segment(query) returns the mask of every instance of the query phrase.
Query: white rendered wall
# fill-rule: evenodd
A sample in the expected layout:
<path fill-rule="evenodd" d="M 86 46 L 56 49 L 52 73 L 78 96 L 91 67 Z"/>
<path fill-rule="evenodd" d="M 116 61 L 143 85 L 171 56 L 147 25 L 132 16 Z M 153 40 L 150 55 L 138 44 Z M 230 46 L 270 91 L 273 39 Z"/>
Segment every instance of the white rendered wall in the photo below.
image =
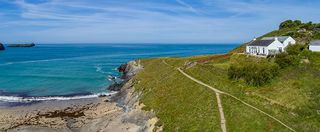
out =
<path fill-rule="evenodd" d="M 267 47 L 259 46 L 247 46 L 246 48 L 246 52 L 252 54 L 256 54 L 254 55 L 259 54 L 268 54 L 268 48 Z M 250 50 L 251 47 L 251 52 Z"/>
<path fill-rule="evenodd" d="M 283 46 L 283 50 L 290 44 L 296 44 L 296 41 L 291 37 L 290 37 L 284 41 L 283 44 L 284 48 Z"/>
<path fill-rule="evenodd" d="M 320 52 L 320 46 L 314 46 L 310 45 L 309 47 L 309 51 L 310 50 L 314 52 Z"/>
<path fill-rule="evenodd" d="M 283 44 L 279 41 L 275 41 L 267 47 L 269 48 L 267 49 L 272 50 L 278 50 L 279 48 L 283 48 Z"/>

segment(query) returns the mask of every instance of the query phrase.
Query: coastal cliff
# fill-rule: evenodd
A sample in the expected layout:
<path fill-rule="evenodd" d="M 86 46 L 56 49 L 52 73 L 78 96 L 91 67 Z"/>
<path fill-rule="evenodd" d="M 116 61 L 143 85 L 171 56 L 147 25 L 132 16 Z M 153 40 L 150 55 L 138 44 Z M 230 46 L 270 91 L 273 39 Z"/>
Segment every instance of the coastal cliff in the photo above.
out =
<path fill-rule="evenodd" d="M 0 50 L 5 50 L 5 48 L 3 44 L 1 42 L 0 44 Z"/>
<path fill-rule="evenodd" d="M 135 82 L 133 77 L 139 72 L 143 70 L 143 66 L 140 64 L 140 60 L 135 60 L 137 61 L 131 61 L 126 64 L 122 65 L 118 68 L 119 72 L 123 73 L 121 77 L 124 81 L 120 84 L 114 84 L 112 85 L 107 89 L 112 90 L 118 90 L 118 95 L 113 97 L 111 100 L 115 102 L 125 110 L 125 114 L 124 115 L 123 120 L 133 123 L 139 126 L 140 127 L 136 130 L 139 131 L 161 131 L 162 128 L 159 128 L 155 126 L 156 124 L 159 120 L 152 111 L 147 111 L 143 110 L 144 106 L 145 106 L 143 103 L 139 102 L 141 96 L 141 92 L 136 92 L 134 86 Z"/>

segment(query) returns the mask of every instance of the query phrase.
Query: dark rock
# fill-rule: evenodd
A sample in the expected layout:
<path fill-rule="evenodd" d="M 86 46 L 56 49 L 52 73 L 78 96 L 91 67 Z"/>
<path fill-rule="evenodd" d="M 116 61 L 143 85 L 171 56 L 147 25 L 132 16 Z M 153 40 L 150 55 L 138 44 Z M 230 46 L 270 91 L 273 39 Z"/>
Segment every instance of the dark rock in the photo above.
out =
<path fill-rule="evenodd" d="M 118 69 L 119 72 L 124 73 L 126 69 L 128 64 L 123 64 L 119 66 Z"/>
<path fill-rule="evenodd" d="M 0 50 L 5 50 L 5 48 L 3 44 L 1 42 L 0 44 Z"/>
<path fill-rule="evenodd" d="M 140 71 L 140 70 L 144 68 L 140 65 L 140 60 L 135 60 L 137 61 L 131 61 L 126 64 L 123 64 L 118 67 L 118 71 L 122 73 L 121 79 L 122 79 L 120 83 L 119 83 L 116 81 L 111 85 L 107 88 L 108 90 L 113 91 L 120 91 L 124 84 Z"/>
<path fill-rule="evenodd" d="M 98 96 L 99 98 L 106 97 L 107 97 L 107 95 L 103 94 Z"/>
<path fill-rule="evenodd" d="M 33 43 L 29 44 L 9 44 L 8 47 L 33 47 L 36 45 Z"/>
<path fill-rule="evenodd" d="M 118 84 L 114 83 L 115 84 L 110 85 L 107 89 L 111 91 L 119 91 L 123 85 L 122 83 Z"/>
<path fill-rule="evenodd" d="M 123 74 L 121 78 L 127 80 L 134 76 L 134 75 L 142 69 L 144 68 L 140 65 L 140 60 L 135 60 L 137 61 L 131 61 L 126 64 L 121 65 L 119 68 Z"/>

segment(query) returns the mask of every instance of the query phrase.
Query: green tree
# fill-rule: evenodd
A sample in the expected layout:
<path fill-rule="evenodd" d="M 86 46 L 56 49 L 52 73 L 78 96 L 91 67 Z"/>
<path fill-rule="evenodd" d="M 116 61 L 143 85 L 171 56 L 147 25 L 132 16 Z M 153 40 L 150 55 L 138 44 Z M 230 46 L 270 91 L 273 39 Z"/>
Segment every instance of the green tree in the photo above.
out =
<path fill-rule="evenodd" d="M 287 28 L 291 28 L 298 27 L 303 24 L 302 23 L 300 20 L 293 20 L 295 21 L 291 20 L 287 20 L 283 22 L 282 22 L 279 27 L 279 29 Z"/>
<path fill-rule="evenodd" d="M 303 23 L 302 28 L 304 28 L 308 30 L 313 30 L 316 25 L 311 22 L 309 22 L 304 24 Z"/>

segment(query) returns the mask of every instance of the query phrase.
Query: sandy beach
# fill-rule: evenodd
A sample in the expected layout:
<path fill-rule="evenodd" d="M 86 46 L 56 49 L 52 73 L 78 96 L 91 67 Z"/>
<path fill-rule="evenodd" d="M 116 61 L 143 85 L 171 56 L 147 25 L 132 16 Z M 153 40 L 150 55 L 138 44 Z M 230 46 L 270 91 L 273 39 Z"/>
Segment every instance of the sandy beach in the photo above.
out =
<path fill-rule="evenodd" d="M 138 100 L 131 100 L 138 97 L 133 97 L 132 92 L 127 93 L 120 93 L 112 97 L 103 97 L 97 98 L 76 100 L 64 101 L 51 101 L 43 102 L 26 106 L 22 106 L 3 108 L 0 109 L 0 130 L 3 131 L 76 131 L 144 131 L 153 126 L 148 122 L 157 121 L 153 118 L 153 113 L 141 111 L 141 107 L 137 101 Z M 125 105 L 121 104 L 120 102 L 127 104 Z M 127 89 L 126 91 L 132 91 Z"/>

